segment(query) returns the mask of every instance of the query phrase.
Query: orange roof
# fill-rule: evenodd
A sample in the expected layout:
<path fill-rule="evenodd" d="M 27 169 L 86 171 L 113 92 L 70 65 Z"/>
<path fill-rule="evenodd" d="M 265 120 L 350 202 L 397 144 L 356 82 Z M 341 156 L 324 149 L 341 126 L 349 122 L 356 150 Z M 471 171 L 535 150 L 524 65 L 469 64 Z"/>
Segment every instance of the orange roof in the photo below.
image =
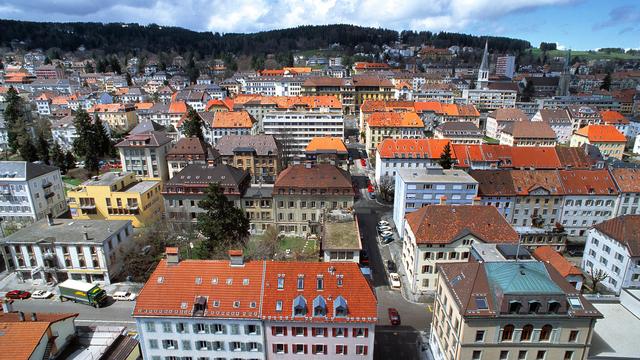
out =
<path fill-rule="evenodd" d="M 384 63 L 362 62 L 356 62 L 355 65 L 355 69 L 361 70 L 370 69 L 387 69 L 391 67 L 388 64 Z"/>
<path fill-rule="evenodd" d="M 283 67 L 283 70 L 287 73 L 294 73 L 298 74 L 305 73 L 311 73 L 312 71 L 312 67 Z"/>
<path fill-rule="evenodd" d="M 600 111 L 603 123 L 615 125 L 616 124 L 629 124 L 629 120 L 619 112 L 618 111 L 608 110 L 603 110 L 605 111 Z"/>
<path fill-rule="evenodd" d="M 416 113 L 412 112 L 395 113 L 393 112 L 377 112 L 370 115 L 367 121 L 368 127 L 414 127 L 423 128 L 424 124 L 422 120 Z"/>
<path fill-rule="evenodd" d="M 414 107 L 416 112 L 429 112 L 429 111 L 438 113 L 442 113 L 442 108 L 443 104 L 439 102 L 435 101 L 427 101 L 425 102 L 416 102 L 414 103 Z"/>
<path fill-rule="evenodd" d="M 32 321 L 29 314 L 25 314 L 25 321 L 20 321 L 17 312 L 11 313 L 0 313 L 0 349 L 2 352 L 1 358 L 6 359 L 29 359 L 46 333 L 52 323 L 66 319 L 70 317 L 75 317 L 79 314 L 59 314 L 37 313 L 37 321 Z"/>
<path fill-rule="evenodd" d="M 154 105 L 154 103 L 150 102 L 141 102 L 139 103 L 134 103 L 136 110 L 146 110 L 151 109 Z"/>
<path fill-rule="evenodd" d="M 381 158 L 414 158 L 435 159 L 440 157 L 446 144 L 450 143 L 450 140 L 446 139 L 435 139 L 431 138 L 427 139 L 394 139 L 386 138 L 377 146 L 377 152 Z M 453 146 L 451 146 L 452 159 L 456 159 L 456 154 Z"/>
<path fill-rule="evenodd" d="M 187 106 L 186 102 L 182 101 L 171 101 L 169 107 L 169 113 L 186 113 L 187 111 Z"/>
<path fill-rule="evenodd" d="M 212 128 L 249 128 L 253 127 L 253 120 L 247 111 L 237 111 L 233 112 L 229 112 L 216 112 L 214 116 L 212 124 L 210 124 Z"/>
<path fill-rule="evenodd" d="M 618 193 L 617 188 L 612 177 L 607 169 L 593 170 L 561 170 L 559 173 L 564 189 L 566 195 L 617 195 Z"/>
<path fill-rule="evenodd" d="M 414 103 L 411 101 L 387 100 L 364 100 L 360 108 L 363 113 L 379 112 L 386 111 L 392 111 L 401 110 L 414 111 L 415 109 Z"/>
<path fill-rule="evenodd" d="M 582 271 L 578 267 L 574 265 L 563 256 L 557 252 L 550 246 L 541 246 L 536 248 L 533 252 L 533 256 L 540 261 L 545 262 L 549 264 L 554 268 L 564 277 L 572 275 L 578 275 L 583 276 Z"/>
<path fill-rule="evenodd" d="M 610 125 L 589 125 L 576 131 L 576 134 L 588 138 L 590 142 L 626 142 L 625 136 L 617 130 L 614 126 Z"/>
<path fill-rule="evenodd" d="M 318 151 L 323 152 L 330 151 L 334 151 L 338 153 L 347 153 L 347 149 L 342 139 L 337 137 L 315 137 L 310 140 L 305 150 L 307 152 L 316 152 Z"/>
<path fill-rule="evenodd" d="M 103 113 L 110 112 L 116 112 L 123 111 L 124 109 L 124 105 L 119 103 L 111 103 L 109 104 L 96 104 L 89 109 L 88 112 L 90 113 L 99 112 Z"/>
<path fill-rule="evenodd" d="M 223 99 L 225 100 L 214 99 L 210 99 L 207 103 L 205 107 L 205 111 L 209 111 L 214 107 L 221 107 L 225 108 L 230 111 L 233 111 L 233 99 L 227 98 Z"/>
<path fill-rule="evenodd" d="M 67 105 L 69 100 L 67 97 L 63 96 L 57 96 L 52 99 L 52 104 L 55 105 Z"/>
<path fill-rule="evenodd" d="M 274 69 L 272 70 L 266 69 L 262 70 L 259 70 L 258 73 L 262 76 L 279 76 L 284 75 L 285 71 L 281 69 Z"/>
<path fill-rule="evenodd" d="M 256 102 L 262 105 L 274 105 L 278 108 L 283 109 L 288 109 L 299 106 L 309 108 L 329 107 L 335 109 L 342 109 L 342 104 L 338 97 L 330 95 L 306 96 L 266 96 L 258 95 L 240 94 L 233 99 L 233 104 L 237 104 L 239 106 L 244 106 L 249 102 Z"/>

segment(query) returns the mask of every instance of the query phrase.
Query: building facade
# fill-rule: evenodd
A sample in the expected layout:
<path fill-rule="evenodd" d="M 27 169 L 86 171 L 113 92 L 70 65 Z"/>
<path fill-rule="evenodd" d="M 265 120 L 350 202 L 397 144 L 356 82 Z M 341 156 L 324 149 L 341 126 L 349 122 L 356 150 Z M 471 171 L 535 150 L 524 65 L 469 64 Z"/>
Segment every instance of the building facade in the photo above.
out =
<path fill-rule="evenodd" d="M 166 160 L 166 155 L 172 146 L 172 141 L 163 131 L 152 131 L 148 132 L 133 134 L 129 135 L 119 143 L 115 145 L 120 154 L 123 172 L 134 172 L 137 176 L 141 178 L 165 180 L 169 179 L 169 173 Z"/>
<path fill-rule="evenodd" d="M 282 151 L 280 144 L 273 135 L 226 135 L 219 139 L 215 149 L 219 152 L 222 164 L 227 164 L 238 168 L 247 170 L 251 175 L 253 183 L 261 183 L 272 184 L 275 180 L 282 167 L 281 161 Z"/>

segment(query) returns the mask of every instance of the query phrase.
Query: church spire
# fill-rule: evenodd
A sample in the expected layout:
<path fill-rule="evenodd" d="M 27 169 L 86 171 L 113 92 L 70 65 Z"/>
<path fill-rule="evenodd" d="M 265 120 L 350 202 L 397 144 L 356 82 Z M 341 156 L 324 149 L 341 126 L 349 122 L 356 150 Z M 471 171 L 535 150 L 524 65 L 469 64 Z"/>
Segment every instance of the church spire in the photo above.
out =
<path fill-rule="evenodd" d="M 488 40 L 486 40 L 483 54 L 482 61 L 480 67 L 480 71 L 489 71 L 488 49 Z"/>
<path fill-rule="evenodd" d="M 477 84 L 477 88 L 480 89 L 486 88 L 488 86 L 489 76 L 489 64 L 488 43 L 488 39 L 485 43 L 485 46 L 481 64 L 478 73 Z"/>

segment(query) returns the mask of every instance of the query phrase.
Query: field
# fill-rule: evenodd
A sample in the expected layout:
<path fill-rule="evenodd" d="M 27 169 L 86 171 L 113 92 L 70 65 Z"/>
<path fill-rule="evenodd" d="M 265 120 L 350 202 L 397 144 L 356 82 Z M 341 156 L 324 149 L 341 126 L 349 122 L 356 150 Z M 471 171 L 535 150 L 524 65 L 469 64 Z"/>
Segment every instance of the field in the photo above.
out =
<path fill-rule="evenodd" d="M 608 54 L 604 52 L 588 51 L 577 51 L 571 50 L 571 57 L 578 57 L 582 59 L 593 60 L 601 59 L 622 60 L 639 60 L 640 56 L 638 55 L 616 53 L 612 53 Z M 552 51 L 547 51 L 547 55 L 549 58 L 558 57 L 562 57 L 566 56 L 566 50 L 550 50 Z M 541 50 L 535 47 L 532 51 L 533 56 L 539 56 Z"/>

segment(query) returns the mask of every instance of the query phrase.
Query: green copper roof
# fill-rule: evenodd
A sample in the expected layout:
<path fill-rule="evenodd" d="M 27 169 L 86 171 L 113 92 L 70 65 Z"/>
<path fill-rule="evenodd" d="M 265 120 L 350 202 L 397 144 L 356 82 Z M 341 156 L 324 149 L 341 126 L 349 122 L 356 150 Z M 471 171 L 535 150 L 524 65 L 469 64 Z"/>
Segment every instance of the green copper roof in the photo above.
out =
<path fill-rule="evenodd" d="M 550 277 L 543 263 L 539 262 L 494 262 L 490 263 L 485 263 L 485 267 L 489 283 L 492 290 L 499 288 L 503 294 L 563 294 L 563 292 Z"/>

